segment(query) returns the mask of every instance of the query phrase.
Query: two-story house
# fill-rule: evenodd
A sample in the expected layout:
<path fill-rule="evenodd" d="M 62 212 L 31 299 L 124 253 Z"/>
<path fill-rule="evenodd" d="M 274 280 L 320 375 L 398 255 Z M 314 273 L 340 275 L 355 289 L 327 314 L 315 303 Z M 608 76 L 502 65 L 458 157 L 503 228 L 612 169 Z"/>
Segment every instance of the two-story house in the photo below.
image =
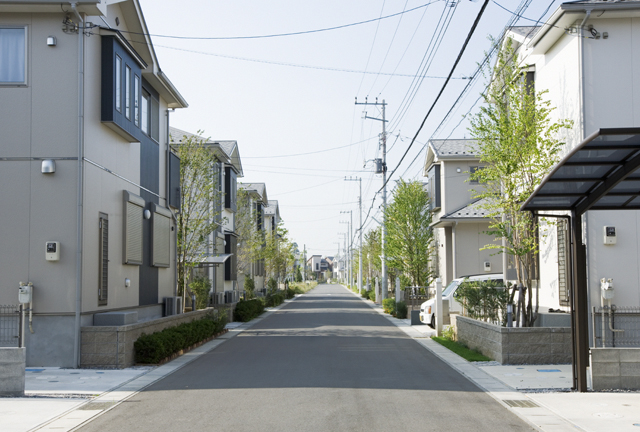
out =
<path fill-rule="evenodd" d="M 436 272 L 446 286 L 452 279 L 469 275 L 487 273 L 502 273 L 502 258 L 490 250 L 481 250 L 484 246 L 495 242 L 494 238 L 486 233 L 489 227 L 489 221 L 482 206 L 482 202 L 474 197 L 473 190 L 479 190 L 483 185 L 470 181 L 470 174 L 483 167 L 474 151 L 474 141 L 465 139 L 429 140 L 424 167 L 424 175 L 427 179 L 426 185 L 431 203 L 435 248 L 434 256 Z"/>
<path fill-rule="evenodd" d="M 242 166 L 237 142 L 229 140 L 214 140 L 190 133 L 170 126 L 171 146 L 178 146 L 185 140 L 195 140 L 205 146 L 212 154 L 214 161 L 211 168 L 213 181 L 218 191 L 217 201 L 213 205 L 216 228 L 207 240 L 202 259 L 196 272 L 201 276 L 206 276 L 212 283 L 212 301 L 216 304 L 233 303 L 238 301 L 239 297 L 237 283 L 237 237 L 235 227 L 237 204 L 237 178 L 243 176 Z"/>
<path fill-rule="evenodd" d="M 163 316 L 163 298 L 176 295 L 175 212 L 179 206 L 179 162 L 169 151 L 167 130 L 170 111 L 188 104 L 160 68 L 138 0 L 65 2 L 44 0 L 35 2 L 0 0 L 0 129 L 3 135 L 0 150 L 0 221 L 0 304 L 17 304 L 19 283 L 33 283 L 33 321 L 26 333 L 27 365 L 75 367 L 81 363 L 81 327 L 97 325 L 105 312 L 131 311 L 127 316 L 147 320 Z"/>

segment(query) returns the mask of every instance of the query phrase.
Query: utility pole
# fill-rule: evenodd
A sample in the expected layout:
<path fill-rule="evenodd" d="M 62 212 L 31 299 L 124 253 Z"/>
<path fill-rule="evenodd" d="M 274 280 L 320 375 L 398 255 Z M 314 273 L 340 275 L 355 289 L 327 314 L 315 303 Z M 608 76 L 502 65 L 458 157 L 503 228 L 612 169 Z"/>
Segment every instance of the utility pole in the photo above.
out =
<path fill-rule="evenodd" d="M 349 179 L 345 178 L 345 181 L 359 181 L 359 197 L 358 201 L 359 205 L 359 257 L 358 280 L 357 284 L 358 288 L 358 292 L 361 292 L 363 287 L 362 284 L 363 273 L 362 250 L 363 246 L 362 241 L 362 233 L 363 229 L 362 224 L 362 178 L 358 177 L 353 178 L 349 177 Z"/>
<path fill-rule="evenodd" d="M 356 98 L 355 105 L 366 105 L 381 106 L 382 118 L 369 117 L 366 113 L 364 118 L 383 122 L 382 123 L 382 131 L 380 143 L 382 151 L 382 156 L 381 160 L 376 160 L 376 174 L 382 174 L 383 190 L 382 194 L 383 206 L 383 218 L 381 238 L 382 260 L 382 280 L 381 299 L 384 300 L 386 298 L 388 289 L 387 286 L 387 270 L 386 255 L 385 251 L 386 247 L 386 212 L 387 202 L 386 173 L 387 169 L 386 162 L 386 103 L 384 99 L 380 102 L 378 102 L 377 97 L 375 102 L 368 102 L 366 98 L 364 103 L 359 103 Z"/>
<path fill-rule="evenodd" d="M 343 252 L 344 250 L 344 255 L 345 263 L 347 262 L 348 258 L 348 257 L 346 253 L 346 238 L 348 234 L 346 233 L 338 233 L 338 235 L 344 236 L 344 247 Z M 348 263 L 347 265 L 344 272 L 344 276 L 345 280 L 347 279 L 347 275 L 346 271 L 348 268 Z M 343 223 L 342 221 L 339 223 Z"/>
<path fill-rule="evenodd" d="M 352 282 L 353 278 L 353 268 L 352 270 L 353 264 L 352 249 L 353 233 L 353 229 L 352 210 L 348 211 L 341 211 L 340 214 L 350 214 L 350 220 L 348 226 L 348 230 L 349 240 L 347 253 L 349 260 L 350 265 L 349 266 L 349 286 Z"/>
<path fill-rule="evenodd" d="M 351 283 L 351 267 L 350 244 L 350 236 L 351 238 L 350 231 L 351 225 L 349 221 L 340 221 L 340 223 L 348 224 L 347 225 L 347 230 L 345 242 L 345 253 L 347 257 L 347 265 L 348 285 L 352 284 Z M 350 213 L 347 211 L 342 211 L 339 213 Z M 349 241 L 346 240 L 348 239 Z"/>

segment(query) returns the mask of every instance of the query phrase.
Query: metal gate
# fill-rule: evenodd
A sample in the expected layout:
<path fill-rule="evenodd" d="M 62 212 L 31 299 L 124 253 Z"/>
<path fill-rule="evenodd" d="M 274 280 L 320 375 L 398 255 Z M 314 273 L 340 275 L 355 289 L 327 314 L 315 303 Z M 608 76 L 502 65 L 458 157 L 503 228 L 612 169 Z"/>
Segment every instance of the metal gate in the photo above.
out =
<path fill-rule="evenodd" d="M 20 305 L 0 305 L 0 347 L 18 347 L 22 346 L 22 342 L 20 339 L 21 320 Z"/>

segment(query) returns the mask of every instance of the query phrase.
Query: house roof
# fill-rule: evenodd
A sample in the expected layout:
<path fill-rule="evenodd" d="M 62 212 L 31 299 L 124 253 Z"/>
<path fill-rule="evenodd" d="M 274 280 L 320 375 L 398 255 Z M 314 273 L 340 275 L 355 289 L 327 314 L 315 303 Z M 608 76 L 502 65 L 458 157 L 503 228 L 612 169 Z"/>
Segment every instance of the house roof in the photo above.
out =
<path fill-rule="evenodd" d="M 433 224 L 433 227 L 440 227 L 449 225 L 454 222 L 460 222 L 464 221 L 473 222 L 477 222 L 488 218 L 488 211 L 484 208 L 488 202 L 487 197 L 482 199 L 478 199 L 455 210 L 439 218 L 437 222 Z"/>
<path fill-rule="evenodd" d="M 476 145 L 476 140 L 472 139 L 443 139 L 441 140 L 430 140 L 428 143 L 428 148 L 425 160 L 424 170 L 426 176 L 426 172 L 434 162 L 441 160 L 468 159 L 478 159 L 478 157 L 474 150 Z"/>
<path fill-rule="evenodd" d="M 266 183 L 238 183 L 238 188 L 242 188 L 250 192 L 252 191 L 256 193 L 260 198 L 263 204 L 267 204 L 268 202 L 267 194 L 266 189 Z"/>
<path fill-rule="evenodd" d="M 222 141 L 218 140 L 211 140 L 200 135 L 191 133 L 174 127 L 170 127 L 171 143 L 180 143 L 187 139 L 195 139 L 203 142 L 207 145 L 217 150 L 215 154 L 224 162 L 231 165 L 238 174 L 239 178 L 243 176 L 243 173 L 238 148 L 237 141 L 229 140 Z"/>
<path fill-rule="evenodd" d="M 277 200 L 269 200 L 267 205 L 264 210 L 265 215 L 275 215 L 280 216 L 279 211 L 279 205 Z"/>
<path fill-rule="evenodd" d="M 524 39 L 528 39 L 534 36 L 536 33 L 542 26 L 514 26 L 509 29 L 511 33 L 512 33 L 521 37 Z"/>

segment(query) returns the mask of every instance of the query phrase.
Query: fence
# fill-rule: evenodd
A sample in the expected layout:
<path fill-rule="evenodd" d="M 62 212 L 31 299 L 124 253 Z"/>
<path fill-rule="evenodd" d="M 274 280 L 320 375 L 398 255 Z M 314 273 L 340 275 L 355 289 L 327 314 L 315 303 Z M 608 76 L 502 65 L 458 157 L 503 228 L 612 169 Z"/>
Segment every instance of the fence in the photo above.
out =
<path fill-rule="evenodd" d="M 613 306 L 610 310 L 608 307 L 594 307 L 592 312 L 593 334 L 593 346 L 598 348 L 603 347 L 640 347 L 640 307 L 617 307 Z"/>
<path fill-rule="evenodd" d="M 18 305 L 0 305 L 0 347 L 20 347 L 22 344 L 20 338 L 21 319 L 20 306 Z"/>
<path fill-rule="evenodd" d="M 406 287 L 404 290 L 404 299 L 406 304 L 409 310 L 419 310 L 422 303 L 428 300 L 433 297 L 433 291 L 428 287 Z"/>

